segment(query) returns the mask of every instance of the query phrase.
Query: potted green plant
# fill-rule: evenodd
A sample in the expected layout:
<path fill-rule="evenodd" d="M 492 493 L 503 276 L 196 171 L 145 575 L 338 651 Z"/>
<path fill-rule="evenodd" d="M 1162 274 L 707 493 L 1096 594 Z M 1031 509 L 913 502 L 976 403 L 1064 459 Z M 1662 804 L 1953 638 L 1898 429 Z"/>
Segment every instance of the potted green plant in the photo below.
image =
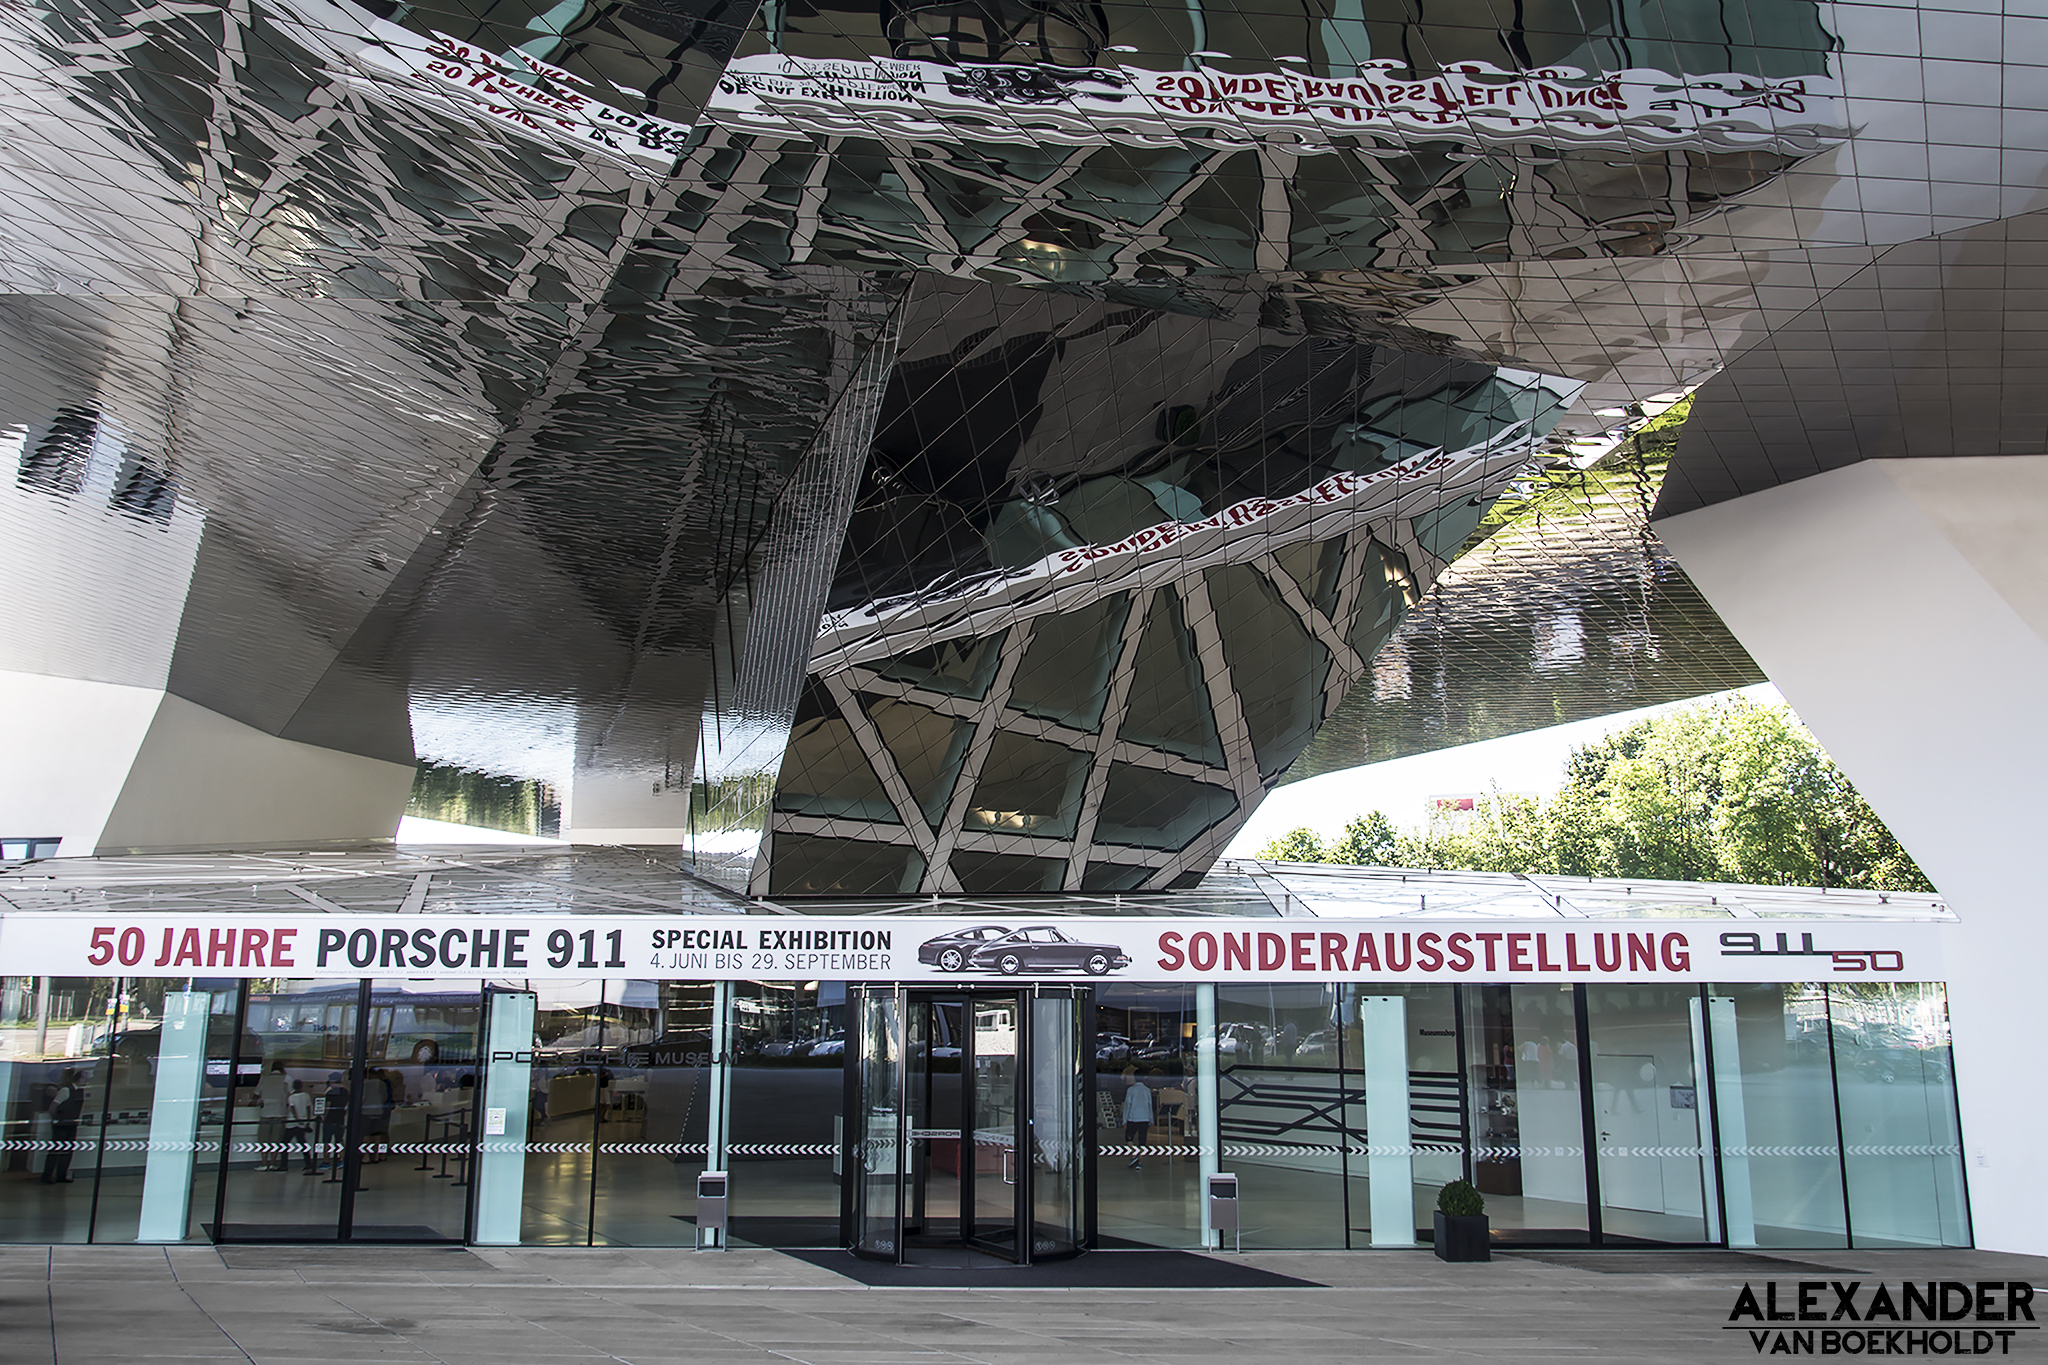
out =
<path fill-rule="evenodd" d="M 1440 1192 L 1434 1219 L 1434 1252 L 1439 1259 L 1449 1262 L 1481 1262 L 1490 1260 L 1490 1230 L 1483 1197 L 1469 1180 L 1459 1179 L 1446 1184 Z"/>

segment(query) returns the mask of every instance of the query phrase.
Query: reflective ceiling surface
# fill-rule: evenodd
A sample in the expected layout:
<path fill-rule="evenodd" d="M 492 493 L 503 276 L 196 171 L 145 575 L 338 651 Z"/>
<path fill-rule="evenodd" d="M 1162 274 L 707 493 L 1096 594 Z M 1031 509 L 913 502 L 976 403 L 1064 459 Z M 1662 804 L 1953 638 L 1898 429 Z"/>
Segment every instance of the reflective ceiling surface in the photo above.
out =
<path fill-rule="evenodd" d="M 791 726 L 841 724 L 885 791 L 848 796 L 908 859 L 883 890 L 951 889 L 970 811 L 1030 814 L 969 796 L 996 744 L 1051 744 L 1089 768 L 1065 848 L 981 847 L 996 880 L 1079 889 L 1096 863 L 1083 809 L 1120 766 L 1175 778 L 1131 807 L 1147 885 L 1199 872 L 1229 817 L 1291 774 L 1752 680 L 1755 671 L 1646 532 L 1648 497 L 1669 512 L 1870 454 L 1999 452 L 2037 446 L 2033 211 L 2048 208 L 2048 16 L 1809 0 L 1387 5 L 780 0 L 219 0 L 31 0 L 0 9 L 0 171 L 10 222 L 0 241 L 0 581 L 12 604 L 0 669 L 165 689 L 270 734 L 402 763 L 415 757 L 576 787 L 574 823 L 633 825 L 636 807 L 595 819 L 601 789 L 685 793 L 707 857 L 758 838 Z M 1470 533 L 1533 450 L 1568 453 L 1637 400 L 1666 401 L 1707 380 L 1662 494 L 1647 459 L 1540 477 Z M 1184 749 L 1040 716 L 1031 735 L 1004 721 L 1022 687 L 1129 688 L 1176 659 L 1187 707 L 1162 692 L 1153 720 Z M 1276 630 L 1327 662 L 1242 696 L 1240 653 Z M 1025 642 L 1093 614 L 1101 638 L 1042 670 Z M 1342 525 L 1230 510 L 1313 495 L 1344 501 Z M 1362 604 L 1399 581 L 1398 599 L 1359 644 Z M 917 760 L 889 772 L 873 756 L 915 729 Z"/>

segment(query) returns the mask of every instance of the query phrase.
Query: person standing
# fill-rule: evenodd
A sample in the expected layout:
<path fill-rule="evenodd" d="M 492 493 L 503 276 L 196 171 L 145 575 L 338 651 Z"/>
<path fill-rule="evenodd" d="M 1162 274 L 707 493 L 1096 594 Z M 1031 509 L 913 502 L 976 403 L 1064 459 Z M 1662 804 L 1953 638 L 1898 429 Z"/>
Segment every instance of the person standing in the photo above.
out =
<path fill-rule="evenodd" d="M 41 1179 L 44 1184 L 73 1183 L 74 1179 L 70 1172 L 77 1141 L 85 1095 L 79 1069 L 65 1070 L 58 1086 L 51 1096 L 48 1111 L 51 1117 L 53 1145 L 46 1160 Z"/>
<path fill-rule="evenodd" d="M 285 1133 L 288 1103 L 292 1088 L 282 1061 L 274 1062 L 259 1081 L 257 1088 L 258 1120 L 257 1131 L 258 1171 L 283 1171 L 289 1167 Z"/>
<path fill-rule="evenodd" d="M 338 1168 L 344 1159 L 350 1093 L 342 1071 L 330 1072 L 327 1087 L 316 1103 L 315 1110 L 319 1117 L 321 1158 L 323 1169 L 330 1164 Z"/>
<path fill-rule="evenodd" d="M 1126 1142 L 1142 1149 L 1133 1156 L 1129 1163 L 1131 1169 L 1142 1170 L 1142 1150 L 1149 1146 L 1149 1132 L 1154 1115 L 1153 1093 L 1143 1079 L 1131 1073 L 1131 1082 L 1124 1095 L 1123 1114 Z"/>
<path fill-rule="evenodd" d="M 315 1175 L 315 1168 L 312 1136 L 313 1114 L 313 1098 L 305 1090 L 302 1081 L 293 1080 L 287 1102 L 287 1115 L 284 1128 L 285 1148 L 280 1168 L 288 1167 L 291 1147 L 296 1143 L 304 1143 L 303 1175 Z"/>

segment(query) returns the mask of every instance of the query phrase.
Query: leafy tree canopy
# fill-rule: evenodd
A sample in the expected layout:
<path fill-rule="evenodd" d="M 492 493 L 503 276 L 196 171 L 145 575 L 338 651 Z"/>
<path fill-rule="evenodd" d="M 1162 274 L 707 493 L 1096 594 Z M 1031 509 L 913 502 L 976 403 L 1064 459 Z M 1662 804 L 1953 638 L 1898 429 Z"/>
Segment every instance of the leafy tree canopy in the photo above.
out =
<path fill-rule="evenodd" d="M 1561 789 L 1547 804 L 1497 790 L 1478 799 L 1472 812 L 1433 811 L 1422 830 L 1399 830 L 1378 810 L 1354 818 L 1333 843 L 1302 827 L 1263 848 L 1260 858 L 1364 865 L 1917 891 L 1934 888 L 1841 771 L 1789 709 L 1737 699 L 1696 705 L 1629 726 L 1570 754 Z"/>

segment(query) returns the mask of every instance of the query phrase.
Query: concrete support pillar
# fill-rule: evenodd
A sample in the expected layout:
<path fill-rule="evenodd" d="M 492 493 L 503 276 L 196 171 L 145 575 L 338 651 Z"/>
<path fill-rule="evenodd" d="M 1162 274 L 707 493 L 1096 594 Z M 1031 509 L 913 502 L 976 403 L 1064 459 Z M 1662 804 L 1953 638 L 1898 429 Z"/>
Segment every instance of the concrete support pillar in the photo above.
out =
<path fill-rule="evenodd" d="M 1654 527 L 1692 579 L 1943 894 L 1960 920 L 1945 962 L 1974 1236 L 1979 1248 L 2048 1254 L 2048 1188 L 2038 1178 L 2037 1136 L 2048 1122 L 2048 1096 L 2028 1079 L 2039 1069 L 2032 1003 L 2048 953 L 2048 917 L 2041 913 L 2039 842 L 2048 820 L 2048 514 L 2048 455 L 1868 461 L 1660 521 Z"/>

